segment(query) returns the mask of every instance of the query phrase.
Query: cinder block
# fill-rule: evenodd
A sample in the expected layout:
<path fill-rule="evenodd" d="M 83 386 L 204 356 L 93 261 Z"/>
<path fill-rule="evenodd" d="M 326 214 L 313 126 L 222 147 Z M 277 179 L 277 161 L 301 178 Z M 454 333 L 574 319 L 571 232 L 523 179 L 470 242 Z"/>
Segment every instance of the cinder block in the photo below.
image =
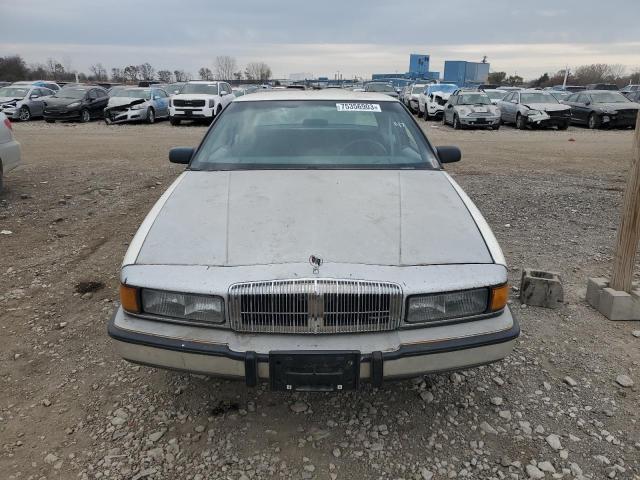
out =
<path fill-rule="evenodd" d="M 520 291 L 520 301 L 525 304 L 535 306 L 554 309 L 559 308 L 562 304 L 564 300 L 563 289 L 559 273 L 525 269 L 522 275 Z"/>
<path fill-rule="evenodd" d="M 640 320 L 640 291 L 636 288 L 630 293 L 615 290 L 609 287 L 609 280 L 601 278 L 590 278 L 588 281 L 586 299 L 590 305 L 591 305 L 610 320 Z"/>
<path fill-rule="evenodd" d="M 586 297 L 587 302 L 595 309 L 599 309 L 600 295 L 601 291 L 609 286 L 609 281 L 605 278 L 589 278 L 588 281 Z"/>

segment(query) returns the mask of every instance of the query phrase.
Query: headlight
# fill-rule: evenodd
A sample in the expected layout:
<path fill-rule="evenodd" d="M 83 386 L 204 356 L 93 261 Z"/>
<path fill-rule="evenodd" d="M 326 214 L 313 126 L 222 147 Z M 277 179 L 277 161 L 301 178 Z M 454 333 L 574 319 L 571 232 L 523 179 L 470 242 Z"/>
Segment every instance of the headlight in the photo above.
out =
<path fill-rule="evenodd" d="M 209 108 L 214 108 L 215 106 L 215 100 L 211 99 L 209 99 L 208 104 Z"/>
<path fill-rule="evenodd" d="M 468 115 L 470 113 L 470 109 L 463 107 L 459 107 L 458 109 L 458 113 L 460 113 L 462 115 Z"/>
<path fill-rule="evenodd" d="M 79 107 L 81 104 L 81 102 L 74 102 L 72 103 L 68 105 L 67 104 L 67 108 L 72 108 Z"/>
<path fill-rule="evenodd" d="M 141 294 L 141 312 L 161 316 L 209 323 L 220 324 L 224 322 L 224 303 L 221 297 L 170 292 L 147 289 L 142 289 Z"/>
<path fill-rule="evenodd" d="M 130 109 L 137 110 L 145 109 L 146 107 L 146 105 L 142 104 L 138 104 L 131 106 Z"/>
<path fill-rule="evenodd" d="M 535 110 L 529 110 L 527 114 L 527 115 L 531 116 L 536 115 L 541 115 L 542 113 L 541 111 Z"/>
<path fill-rule="evenodd" d="M 615 115 L 619 112 L 615 110 L 604 110 L 603 113 L 606 114 L 611 115 Z"/>
<path fill-rule="evenodd" d="M 500 311 L 505 307 L 508 299 L 508 288 L 506 284 L 497 287 L 476 289 L 454 292 L 420 295 L 409 297 L 406 320 L 407 323 L 426 323 L 458 318 L 468 317 L 485 313 Z"/>

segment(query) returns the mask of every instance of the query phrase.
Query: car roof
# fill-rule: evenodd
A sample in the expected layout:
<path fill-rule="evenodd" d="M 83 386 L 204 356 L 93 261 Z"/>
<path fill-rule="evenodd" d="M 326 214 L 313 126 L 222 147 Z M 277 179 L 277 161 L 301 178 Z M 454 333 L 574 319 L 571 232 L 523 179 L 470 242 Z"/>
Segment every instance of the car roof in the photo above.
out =
<path fill-rule="evenodd" d="M 215 80 L 207 81 L 209 80 L 191 80 L 193 81 L 183 82 L 174 82 L 176 83 L 180 83 L 199 84 L 212 84 L 223 83 L 223 82 Z"/>
<path fill-rule="evenodd" d="M 383 93 L 371 92 L 356 92 L 340 89 L 304 90 L 288 89 L 290 90 L 281 90 L 257 92 L 250 95 L 237 98 L 233 102 L 270 101 L 287 100 L 350 101 L 398 102 L 398 100 L 390 96 Z"/>

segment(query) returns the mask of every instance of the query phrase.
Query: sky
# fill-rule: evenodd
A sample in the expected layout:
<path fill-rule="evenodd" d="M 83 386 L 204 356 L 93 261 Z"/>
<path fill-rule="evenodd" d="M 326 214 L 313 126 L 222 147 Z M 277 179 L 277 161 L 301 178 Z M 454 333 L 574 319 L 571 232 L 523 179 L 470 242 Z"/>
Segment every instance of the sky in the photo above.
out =
<path fill-rule="evenodd" d="M 443 72 L 444 60 L 479 61 L 486 55 L 493 71 L 504 71 L 529 79 L 570 66 L 592 63 L 624 64 L 629 72 L 640 69 L 640 0 L 616 0 L 609 9 L 602 0 L 460 0 L 454 1 L 410 0 L 324 0 L 320 1 L 206 0 L 0 0 L 0 56 L 21 54 L 29 65 L 54 58 L 74 70 L 88 72 L 90 65 L 99 62 L 108 68 L 149 62 L 157 69 L 183 69 L 196 75 L 200 67 L 213 68 L 216 55 L 234 56 L 241 68 L 248 62 L 263 61 L 270 66 L 275 78 L 288 78 L 290 74 L 303 72 L 319 76 L 368 77 L 373 73 L 407 72 L 410 52 L 431 55 L 431 70 Z"/>

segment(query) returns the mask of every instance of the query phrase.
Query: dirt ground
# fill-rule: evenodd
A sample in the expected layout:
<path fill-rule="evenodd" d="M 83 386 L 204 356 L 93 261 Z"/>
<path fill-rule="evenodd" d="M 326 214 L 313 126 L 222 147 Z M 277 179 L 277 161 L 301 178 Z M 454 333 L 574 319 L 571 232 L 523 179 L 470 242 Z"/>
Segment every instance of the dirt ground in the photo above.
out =
<path fill-rule="evenodd" d="M 248 389 L 243 384 L 134 366 L 117 359 L 106 333 L 106 322 L 117 305 L 118 269 L 128 244 L 150 207 L 182 169 L 166 160 L 170 146 L 195 146 L 205 133 L 205 127 L 157 125 L 49 124 L 38 121 L 13 126 L 23 149 L 23 167 L 5 177 L 6 191 L 0 195 L 0 229 L 12 232 L 0 236 L 0 479 L 123 479 L 378 478 L 382 479 L 507 478 L 640 478 L 640 337 L 640 322 L 609 322 L 583 301 L 588 276 L 608 276 L 626 173 L 631 154 L 632 131 L 594 131 L 573 127 L 566 131 L 455 131 L 438 123 L 419 121 L 435 145 L 460 145 L 464 161 L 447 167 L 487 217 L 509 261 L 511 285 L 518 287 L 523 266 L 560 271 L 565 287 L 565 306 L 555 311 L 521 306 L 514 288 L 510 305 L 521 321 L 522 333 L 515 352 L 504 362 L 455 374 L 435 375 L 345 394 L 279 394 L 264 388 Z M 615 382 L 620 374 L 628 375 L 636 384 L 626 389 Z"/>

